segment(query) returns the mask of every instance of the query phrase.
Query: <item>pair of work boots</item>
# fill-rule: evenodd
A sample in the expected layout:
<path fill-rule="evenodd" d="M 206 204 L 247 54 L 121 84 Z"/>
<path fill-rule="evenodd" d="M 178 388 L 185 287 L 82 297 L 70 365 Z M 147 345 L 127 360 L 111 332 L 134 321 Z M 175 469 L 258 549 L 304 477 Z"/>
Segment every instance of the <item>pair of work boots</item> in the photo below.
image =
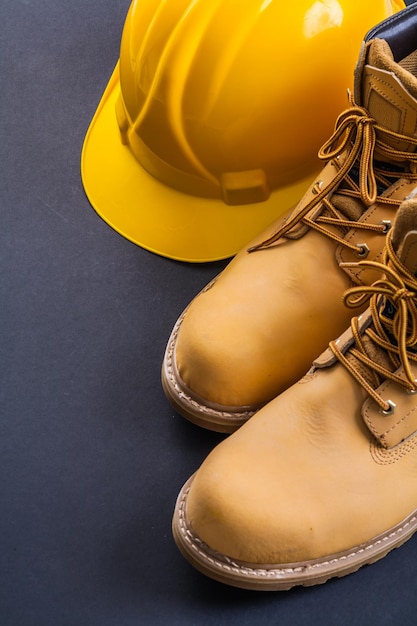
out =
<path fill-rule="evenodd" d="M 417 5 L 412 5 L 374 28 L 365 38 L 355 74 L 355 92 L 348 109 L 339 116 L 333 135 L 318 153 L 327 164 L 293 212 L 273 225 L 233 259 L 229 266 L 193 300 L 176 325 L 167 346 L 162 375 L 165 392 L 176 410 L 198 425 L 232 435 L 215 448 L 182 489 L 174 512 L 173 533 L 179 549 L 198 570 L 222 582 L 251 589 L 288 589 L 295 585 L 310 585 L 352 572 L 377 560 L 409 538 L 417 529 L 417 52 Z"/>

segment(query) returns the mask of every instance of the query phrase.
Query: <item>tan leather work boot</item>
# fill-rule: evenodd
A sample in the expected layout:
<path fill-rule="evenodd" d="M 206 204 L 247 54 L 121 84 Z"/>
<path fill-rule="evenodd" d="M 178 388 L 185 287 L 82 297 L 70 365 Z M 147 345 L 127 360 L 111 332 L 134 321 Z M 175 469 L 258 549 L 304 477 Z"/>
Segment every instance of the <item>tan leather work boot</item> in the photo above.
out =
<path fill-rule="evenodd" d="M 388 234 L 386 251 L 382 262 L 362 261 L 350 270 L 371 270 L 380 276 L 373 286 L 356 286 L 345 294 L 347 305 L 354 306 L 370 298 L 370 307 L 360 316 L 352 319 L 350 328 L 317 359 L 306 376 L 263 408 L 237 432 L 217 446 L 180 493 L 173 520 L 174 535 L 179 548 L 192 564 L 209 576 L 234 586 L 256 589 L 287 589 L 295 585 L 311 585 L 345 575 L 379 559 L 408 539 L 417 528 L 417 200 L 406 200 L 399 210 L 394 229 Z"/>
<path fill-rule="evenodd" d="M 179 319 L 168 342 L 162 372 L 163 388 L 172 405 L 187 418 L 204 427 L 226 433 L 234 431 L 263 405 L 304 375 L 314 357 L 348 325 L 351 314 L 342 303 L 342 294 L 352 285 L 370 284 L 376 276 L 372 269 L 341 266 L 342 262 L 363 258 L 379 260 L 389 228 L 399 205 L 416 184 L 417 153 L 417 45 L 414 34 L 417 20 L 417 5 L 413 5 L 373 29 L 364 43 L 355 75 L 355 95 L 350 107 L 339 116 L 333 136 L 321 149 L 319 155 L 327 164 L 287 221 L 275 223 L 235 257 L 228 266 L 190 305 Z"/>

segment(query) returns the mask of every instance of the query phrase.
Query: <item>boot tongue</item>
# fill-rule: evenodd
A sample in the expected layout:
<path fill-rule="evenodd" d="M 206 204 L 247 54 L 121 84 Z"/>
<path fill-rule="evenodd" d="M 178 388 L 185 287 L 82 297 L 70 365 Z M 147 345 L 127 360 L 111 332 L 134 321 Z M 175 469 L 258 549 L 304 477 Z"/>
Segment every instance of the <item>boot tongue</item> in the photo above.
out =
<path fill-rule="evenodd" d="M 417 275 L 417 204 L 414 195 L 417 195 L 417 188 L 400 206 L 397 212 L 394 226 L 392 232 L 392 240 L 393 246 L 400 260 L 407 269 L 411 273 L 415 276 Z"/>
<path fill-rule="evenodd" d="M 414 153 L 417 149 L 415 144 L 383 132 L 383 128 L 400 135 L 408 136 L 414 140 L 417 136 L 417 49 L 402 59 L 395 59 L 388 43 L 385 39 L 374 39 L 365 44 L 355 72 L 355 102 L 365 108 L 378 125 L 378 136 L 381 141 L 391 147 L 396 151 Z M 343 216 L 352 221 L 359 220 L 364 211 L 364 206 L 361 200 L 336 191 L 332 196 L 332 204 Z M 381 170 L 398 171 L 398 179 L 405 172 L 410 172 L 410 166 L 401 155 L 396 163 L 391 162 L 387 166 L 387 158 L 375 149 L 374 162 Z M 357 163 L 348 174 L 358 185 L 360 174 Z M 378 188 L 378 194 L 383 194 L 384 188 Z M 339 188 L 343 189 L 346 185 L 342 182 Z"/>
<path fill-rule="evenodd" d="M 417 133 L 417 56 L 415 52 L 404 59 L 395 61 L 387 40 L 375 39 L 369 42 L 366 49 L 365 65 L 358 64 L 355 96 L 356 102 L 362 105 L 376 121 L 378 126 L 399 134 L 415 137 Z M 397 150 L 408 152 L 415 152 L 416 146 L 406 141 L 400 141 L 396 138 L 383 133 L 382 141 Z"/>
<path fill-rule="evenodd" d="M 366 109 L 379 127 L 403 135 L 408 135 L 414 139 L 417 134 L 417 50 L 403 59 L 395 61 L 390 47 L 387 41 L 383 39 L 372 39 L 365 47 L 360 61 L 356 70 L 355 83 L 355 101 Z M 350 220 L 358 220 L 362 214 L 364 208 L 361 201 L 336 192 L 331 199 L 337 209 Z M 378 134 L 381 141 L 398 151 L 405 152 L 413 152 L 417 149 L 414 143 L 400 140 L 379 130 Z M 383 162 L 387 160 L 386 156 L 379 154 L 376 148 L 375 153 L 375 162 L 383 169 Z M 359 172 L 357 168 L 352 168 L 350 175 L 354 180 L 359 181 Z M 403 166 L 408 171 L 408 164 L 396 163 L 400 177 Z M 392 170 L 392 163 L 388 167 Z"/>
<path fill-rule="evenodd" d="M 393 54 L 387 41 L 383 39 L 372 39 L 365 47 L 355 73 L 355 101 L 366 109 L 379 127 L 403 135 L 408 135 L 414 139 L 417 135 L 417 50 L 403 59 L 394 60 Z M 332 199 L 334 206 L 350 220 L 358 220 L 363 212 L 363 205 L 359 199 L 351 198 L 335 193 Z M 389 135 L 382 130 L 378 132 L 380 140 L 389 145 L 397 151 L 408 152 L 413 152 L 417 149 L 415 144 Z M 386 158 L 375 150 L 375 160 L 382 169 Z M 353 168 L 350 174 L 357 182 L 359 176 L 359 172 Z M 398 172 L 405 166 L 407 172 L 409 165 L 397 163 Z"/>
<path fill-rule="evenodd" d="M 417 188 L 400 206 L 398 210 L 392 232 L 392 244 L 398 258 L 410 273 L 416 276 L 417 272 L 417 204 L 414 196 L 417 195 Z M 393 320 L 395 313 L 395 309 L 391 301 L 385 298 L 381 310 L 381 320 Z"/>

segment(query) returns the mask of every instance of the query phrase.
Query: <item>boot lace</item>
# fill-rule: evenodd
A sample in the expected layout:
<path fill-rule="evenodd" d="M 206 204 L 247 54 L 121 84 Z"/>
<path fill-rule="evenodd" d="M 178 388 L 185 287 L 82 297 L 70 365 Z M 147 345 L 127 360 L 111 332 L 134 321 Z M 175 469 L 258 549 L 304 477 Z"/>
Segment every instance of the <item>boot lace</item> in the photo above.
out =
<path fill-rule="evenodd" d="M 399 260 L 393 248 L 390 233 L 387 236 L 383 262 L 366 261 L 342 264 L 349 267 L 362 266 L 380 271 L 384 276 L 372 285 L 352 287 L 344 293 L 344 302 L 350 309 L 362 305 L 368 300 L 372 321 L 364 331 L 359 328 L 359 317 L 354 317 L 351 322 L 351 329 L 354 340 L 354 345 L 347 350 L 347 357 L 333 340 L 329 345 L 330 350 L 379 406 L 384 415 L 390 413 L 393 409 L 392 405 L 381 397 L 374 388 L 381 384 L 381 380 L 392 380 L 409 392 L 417 392 L 417 382 L 413 373 L 411 363 L 417 361 L 417 354 L 415 348 L 417 341 L 417 281 L 415 276 L 409 272 Z M 374 387 L 360 371 L 360 364 L 365 366 L 367 372 L 372 374 L 374 381 Z M 377 355 L 382 350 L 388 358 L 387 364 L 391 363 L 391 370 L 379 361 Z M 380 310 L 384 311 L 389 301 L 391 314 L 381 320 Z M 404 372 L 404 378 L 395 373 L 401 365 Z"/>
<path fill-rule="evenodd" d="M 363 247 L 349 242 L 327 227 L 336 226 L 349 229 L 354 228 L 386 234 L 390 225 L 386 223 L 370 224 L 349 219 L 331 203 L 331 193 L 337 189 L 337 194 L 359 199 L 367 208 L 376 202 L 397 207 L 401 201 L 379 195 L 404 173 L 403 165 L 408 162 L 413 172 L 417 166 L 417 154 L 395 149 L 382 139 L 386 137 L 417 146 L 417 139 L 396 133 L 378 125 L 365 108 L 355 104 L 353 97 L 349 94 L 351 107 L 340 114 L 337 120 L 334 132 L 330 138 L 320 149 L 318 155 L 321 160 L 334 162 L 338 170 L 332 181 L 326 186 L 320 181 L 315 182 L 312 188 L 313 197 L 304 208 L 295 212 L 283 222 L 274 235 L 264 241 L 248 249 L 249 252 L 267 248 L 289 233 L 292 228 L 300 222 L 352 250 L 359 256 L 363 256 Z M 415 173 L 406 173 L 407 178 L 412 181 L 417 181 Z M 321 207 L 314 216 L 307 215 L 321 203 Z M 382 162 L 378 163 L 374 161 L 375 150 Z M 345 159 L 340 159 L 345 153 Z"/>

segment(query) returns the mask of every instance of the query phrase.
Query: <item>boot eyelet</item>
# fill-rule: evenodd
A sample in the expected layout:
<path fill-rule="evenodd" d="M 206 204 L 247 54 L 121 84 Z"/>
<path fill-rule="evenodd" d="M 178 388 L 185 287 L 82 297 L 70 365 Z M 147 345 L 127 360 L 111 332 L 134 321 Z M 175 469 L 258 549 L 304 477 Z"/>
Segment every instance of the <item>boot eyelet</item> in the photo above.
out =
<path fill-rule="evenodd" d="M 370 251 L 370 250 L 367 244 L 365 243 L 361 243 L 356 245 L 357 249 L 356 255 L 360 258 L 366 258 L 368 255 Z"/>
<path fill-rule="evenodd" d="M 417 394 L 417 380 L 414 380 L 415 389 L 407 389 L 407 394 L 412 395 Z"/>
<path fill-rule="evenodd" d="M 387 400 L 387 405 L 388 403 L 389 407 L 387 410 L 380 409 L 380 413 L 386 416 L 392 415 L 395 411 L 396 407 L 396 404 L 392 401 L 391 400 Z"/>
<path fill-rule="evenodd" d="M 392 222 L 389 220 L 382 220 L 380 223 L 384 228 L 382 232 L 382 234 L 386 235 L 391 228 L 392 226 Z"/>
<path fill-rule="evenodd" d="M 322 189 L 324 184 L 322 180 L 319 180 L 315 182 L 312 189 L 312 193 L 316 195 L 318 195 Z"/>

